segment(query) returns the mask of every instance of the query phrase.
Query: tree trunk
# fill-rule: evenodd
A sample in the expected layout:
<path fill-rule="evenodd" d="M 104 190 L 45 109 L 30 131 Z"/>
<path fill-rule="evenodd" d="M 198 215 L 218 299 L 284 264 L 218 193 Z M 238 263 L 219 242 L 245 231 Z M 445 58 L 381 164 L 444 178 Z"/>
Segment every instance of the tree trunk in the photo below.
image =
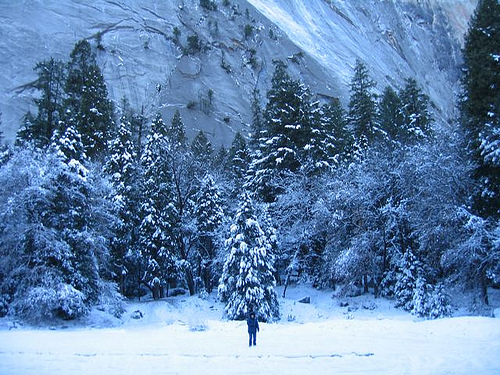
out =
<path fill-rule="evenodd" d="M 489 304 L 488 292 L 487 287 L 488 285 L 486 277 L 483 272 L 481 276 L 481 282 L 480 280 L 481 286 L 480 284 L 481 290 L 481 299 L 484 304 L 488 306 Z"/>
<path fill-rule="evenodd" d="M 190 295 L 193 296 L 195 293 L 195 287 L 194 278 L 192 272 L 190 268 L 186 268 L 185 272 L 186 280 Z"/>

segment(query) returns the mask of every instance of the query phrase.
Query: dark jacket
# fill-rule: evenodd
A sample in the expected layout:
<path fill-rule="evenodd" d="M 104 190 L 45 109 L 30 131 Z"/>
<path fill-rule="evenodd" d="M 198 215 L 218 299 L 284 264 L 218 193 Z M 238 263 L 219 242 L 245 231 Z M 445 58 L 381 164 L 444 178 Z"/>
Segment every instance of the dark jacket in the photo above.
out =
<path fill-rule="evenodd" d="M 255 317 L 253 318 L 251 317 L 247 319 L 248 331 L 248 333 L 252 333 L 255 334 L 258 330 L 259 332 L 259 326 L 258 321 Z"/>

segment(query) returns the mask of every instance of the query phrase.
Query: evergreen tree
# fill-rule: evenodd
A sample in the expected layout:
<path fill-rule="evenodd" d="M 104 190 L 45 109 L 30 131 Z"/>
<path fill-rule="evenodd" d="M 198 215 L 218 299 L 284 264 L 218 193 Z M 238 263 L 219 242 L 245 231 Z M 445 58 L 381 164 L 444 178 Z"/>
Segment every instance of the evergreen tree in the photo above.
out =
<path fill-rule="evenodd" d="M 259 320 L 266 321 L 273 321 L 279 318 L 279 307 L 277 297 L 274 288 L 275 283 L 273 275 L 274 269 L 274 260 L 271 253 L 272 247 L 269 239 L 259 225 L 253 204 L 248 194 L 244 193 L 241 200 L 241 204 L 231 226 L 229 238 L 226 242 L 228 252 L 219 284 L 219 296 L 226 304 L 225 311 L 229 319 L 238 320 L 245 319 L 250 312 L 254 312 Z"/>
<path fill-rule="evenodd" d="M 230 149 L 227 156 L 227 167 L 231 176 L 236 182 L 237 186 L 236 187 L 237 189 L 241 188 L 242 184 L 247 172 L 251 157 L 245 140 L 241 133 L 237 132 L 234 138 Z"/>
<path fill-rule="evenodd" d="M 463 53 L 465 66 L 464 73 L 462 80 L 463 94 L 461 105 L 462 119 L 469 142 L 468 146 L 473 159 L 476 164 L 474 175 L 478 188 L 474 198 L 474 209 L 476 213 L 484 217 L 492 217 L 496 219 L 500 218 L 500 149 L 499 145 L 500 121 L 500 56 L 498 48 L 500 44 L 500 5 L 498 0 L 479 0 L 466 35 Z"/>
<path fill-rule="evenodd" d="M 252 118 L 251 135 L 249 144 L 253 150 L 258 150 L 259 146 L 259 140 L 262 136 L 261 132 L 263 131 L 263 116 L 261 107 L 260 102 L 261 99 L 259 89 L 255 88 L 252 93 L 252 100 L 251 104 L 252 112 Z"/>
<path fill-rule="evenodd" d="M 178 213 L 174 203 L 174 195 L 172 189 L 173 183 L 168 162 L 169 145 L 167 137 L 167 128 L 161 116 L 157 114 L 151 126 L 151 131 L 147 139 L 141 162 L 143 170 L 141 217 L 140 233 L 142 254 L 144 265 L 143 276 L 141 280 L 152 292 L 155 299 L 163 297 L 163 288 L 175 271 L 175 263 L 176 257 L 173 250 L 176 246 L 174 233 L 178 217 Z"/>
<path fill-rule="evenodd" d="M 417 82 L 412 77 L 406 80 L 405 86 L 399 95 L 401 102 L 401 108 L 402 130 L 401 128 L 403 142 L 412 142 L 422 140 L 429 136 L 431 133 L 431 116 L 428 110 L 428 104 L 429 100 L 428 96 L 422 93 L 421 89 L 417 86 Z"/>
<path fill-rule="evenodd" d="M 213 148 L 205 133 L 201 129 L 195 137 L 192 142 L 191 147 L 191 151 L 195 159 L 196 160 L 203 165 L 208 166 L 212 160 L 213 154 Z"/>
<path fill-rule="evenodd" d="M 8 254 L 15 267 L 9 267 L 8 279 L 17 282 L 8 290 L 12 298 L 14 313 L 31 320 L 58 317 L 72 319 L 87 313 L 91 305 L 96 304 L 107 288 L 110 274 L 107 266 L 109 258 L 108 248 L 114 222 L 106 197 L 109 191 L 101 186 L 102 176 L 94 178 L 93 172 L 85 168 L 76 160 L 68 157 L 54 144 L 55 153 L 38 153 L 27 150 L 15 155 L 2 170 L 2 178 L 8 178 L 18 187 L 9 194 L 8 200 L 13 200 L 15 212 L 9 213 L 2 209 L 3 239 L 1 246 L 14 245 L 17 250 Z"/>
<path fill-rule="evenodd" d="M 400 142 L 403 125 L 403 121 L 401 107 L 402 107 L 401 100 L 397 92 L 392 87 L 386 86 L 378 103 L 378 120 L 380 124 L 381 130 L 386 141 L 390 143 Z"/>
<path fill-rule="evenodd" d="M 220 227 L 224 217 L 224 213 L 222 207 L 223 202 L 218 189 L 212 177 L 208 174 L 203 180 L 199 191 L 196 197 L 195 212 L 197 231 L 198 236 L 197 257 L 198 278 L 202 280 L 204 286 L 209 294 L 212 290 L 214 285 L 214 281 L 212 277 L 212 264 L 216 254 L 217 231 Z"/>
<path fill-rule="evenodd" d="M 186 150 L 187 148 L 187 139 L 184 125 L 182 119 L 178 110 L 176 110 L 172 119 L 170 127 L 168 128 L 167 135 L 170 143 L 175 149 L 179 149 Z"/>
<path fill-rule="evenodd" d="M 95 56 L 88 41 L 82 40 L 77 43 L 70 55 L 70 61 L 68 65 L 68 72 L 66 84 L 66 90 L 68 97 L 65 103 L 66 112 L 66 119 L 71 119 L 82 136 L 82 140 L 84 144 L 87 155 L 92 158 L 102 155 L 106 150 L 108 141 L 111 137 L 114 125 L 113 116 L 113 107 L 112 103 L 108 98 L 108 93 L 106 85 L 100 69 L 96 62 Z"/>
<path fill-rule="evenodd" d="M 309 90 L 301 83 L 292 79 L 288 74 L 286 65 L 279 60 L 275 65 L 275 70 L 272 80 L 272 86 L 267 95 L 268 101 L 264 114 L 263 123 L 258 142 L 259 148 L 255 153 L 250 169 L 250 175 L 247 183 L 251 190 L 256 192 L 261 200 L 267 202 L 273 202 L 282 190 L 278 182 L 282 176 L 299 170 L 307 152 L 309 151 L 314 127 L 319 124 L 310 124 L 312 116 Z"/>
<path fill-rule="evenodd" d="M 46 147 L 50 145 L 51 139 L 54 132 L 58 129 L 59 123 L 63 115 L 63 102 L 65 98 L 64 86 L 65 80 L 65 68 L 63 62 L 55 60 L 52 58 L 48 61 L 44 61 L 37 64 L 34 70 L 38 77 L 35 83 L 35 88 L 40 91 L 41 96 L 34 100 L 37 110 L 37 114 L 29 124 L 19 135 L 24 141 L 33 141 L 37 147 Z"/>
<path fill-rule="evenodd" d="M 132 140 L 131 124 L 123 114 L 115 138 L 110 142 L 109 149 L 109 154 L 104 169 L 107 174 L 111 176 L 111 181 L 114 188 L 113 200 L 115 205 L 115 209 L 120 220 L 116 229 L 116 237 L 111 244 L 115 269 L 118 279 L 120 287 L 120 291 L 124 296 L 126 292 L 126 276 L 130 274 L 136 263 L 132 261 L 134 250 L 137 250 L 138 234 L 137 228 L 140 226 L 140 220 L 138 215 L 139 201 L 138 170 L 137 159 L 135 153 L 135 147 Z"/>
<path fill-rule="evenodd" d="M 351 93 L 349 105 L 348 122 L 355 136 L 358 147 L 363 148 L 372 143 L 378 135 L 375 99 L 372 91 L 376 84 L 369 76 L 367 66 L 359 60 L 357 60 L 351 84 Z"/>
<path fill-rule="evenodd" d="M 352 135 L 347 129 L 346 114 L 338 98 L 333 98 L 330 102 L 322 106 L 321 113 L 321 121 L 324 127 L 325 136 L 324 140 L 325 144 L 324 148 L 327 155 L 332 161 L 332 165 L 336 165 L 348 158 L 354 141 Z"/>

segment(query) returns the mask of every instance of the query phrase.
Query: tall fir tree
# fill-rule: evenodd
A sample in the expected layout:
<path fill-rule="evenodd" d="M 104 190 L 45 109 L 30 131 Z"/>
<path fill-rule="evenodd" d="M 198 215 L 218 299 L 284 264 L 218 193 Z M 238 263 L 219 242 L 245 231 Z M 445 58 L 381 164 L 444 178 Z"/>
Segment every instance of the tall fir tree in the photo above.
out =
<path fill-rule="evenodd" d="M 241 189 L 245 177 L 247 173 L 248 167 L 251 159 L 249 150 L 245 139 L 240 132 L 237 132 L 234 138 L 228 153 L 227 158 L 227 168 L 231 176 L 234 180 L 236 184 L 236 190 Z"/>
<path fill-rule="evenodd" d="M 247 184 L 264 202 L 273 202 L 283 189 L 279 185 L 278 181 L 283 175 L 298 171 L 312 138 L 314 125 L 310 123 L 311 114 L 310 91 L 299 81 L 292 79 L 288 73 L 286 64 L 278 60 L 275 64 L 275 69 L 271 83 L 271 88 L 267 94 L 268 101 L 264 113 L 262 127 L 258 141 L 258 150 L 254 153 Z"/>
<path fill-rule="evenodd" d="M 432 118 L 428 109 L 429 97 L 422 92 L 415 79 L 411 78 L 406 80 L 404 88 L 400 91 L 399 96 L 401 103 L 401 109 L 400 109 L 402 124 L 402 137 L 405 142 L 412 142 L 421 141 L 430 136 L 432 132 L 431 125 Z"/>
<path fill-rule="evenodd" d="M 174 250 L 176 246 L 174 233 L 178 217 L 178 213 L 174 203 L 173 183 L 168 162 L 169 145 L 167 137 L 167 128 L 161 116 L 157 114 L 151 125 L 151 130 L 146 142 L 141 161 L 143 171 L 141 215 L 140 236 L 142 255 L 144 263 L 143 275 L 141 282 L 150 288 L 154 299 L 162 298 L 164 287 L 176 271 L 175 265 L 176 257 Z"/>
<path fill-rule="evenodd" d="M 168 129 L 167 134 L 170 144 L 176 149 L 180 149 L 186 151 L 187 147 L 187 139 L 184 125 L 182 119 L 178 110 L 176 110 L 172 119 L 170 127 Z"/>
<path fill-rule="evenodd" d="M 70 55 L 66 85 L 67 98 L 65 103 L 66 113 L 66 118 L 74 122 L 81 135 L 87 155 L 91 158 L 102 156 L 105 152 L 114 127 L 113 110 L 112 102 L 108 98 L 108 91 L 100 69 L 96 61 L 96 57 L 89 42 L 85 40 L 78 41 Z"/>
<path fill-rule="evenodd" d="M 348 120 L 350 126 L 355 136 L 358 147 L 363 148 L 372 143 L 378 135 L 376 112 L 375 97 L 373 90 L 376 84 L 370 77 L 368 70 L 365 64 L 357 59 L 354 70 L 354 74 L 351 83 L 351 92 L 349 105 Z"/>
<path fill-rule="evenodd" d="M 195 199 L 195 205 L 194 214 L 196 221 L 198 241 L 197 246 L 197 261 L 198 277 L 202 282 L 205 289 L 210 293 L 216 285 L 217 280 L 213 280 L 212 273 L 212 266 L 217 250 L 217 231 L 221 226 L 224 217 L 223 202 L 219 191 L 212 176 L 207 175 L 201 183 L 200 189 Z"/>
<path fill-rule="evenodd" d="M 201 129 L 195 137 L 192 142 L 191 147 L 191 151 L 196 161 L 207 167 L 209 166 L 212 160 L 214 151 L 211 143 L 208 139 L 205 133 Z"/>
<path fill-rule="evenodd" d="M 275 283 L 274 276 L 274 259 L 272 255 L 272 246 L 269 239 L 260 227 L 252 201 L 248 193 L 243 193 L 241 199 L 241 203 L 230 229 L 229 237 L 226 243 L 228 251 L 218 289 L 220 298 L 226 303 L 225 312 L 230 320 L 241 320 L 246 318 L 250 312 L 254 312 L 260 321 L 273 321 L 279 319 L 279 306 L 276 294 L 274 290 Z"/>
<path fill-rule="evenodd" d="M 498 0 L 479 0 L 465 38 L 465 42 L 463 51 L 465 68 L 462 80 L 463 96 L 461 103 L 462 121 L 467 133 L 469 151 L 476 165 L 474 176 L 478 187 L 474 197 L 474 211 L 483 218 L 491 217 L 497 220 L 500 216 L 500 74 L 500 6 Z"/>
<path fill-rule="evenodd" d="M 397 145 L 401 140 L 401 136 L 403 124 L 403 118 L 401 110 L 402 105 L 401 100 L 397 92 L 391 87 L 387 85 L 378 101 L 378 119 L 384 140 L 391 144 Z"/>
<path fill-rule="evenodd" d="M 33 99 L 37 108 L 37 114 L 19 134 L 18 136 L 26 141 L 33 141 L 37 147 L 45 148 L 50 145 L 53 134 L 59 128 L 59 122 L 63 116 L 63 104 L 65 97 L 64 85 L 65 85 L 66 74 L 64 63 L 52 58 L 50 60 L 41 62 L 37 64 L 34 70 L 37 75 L 37 79 L 34 86 L 41 94 L 39 98 Z"/>
<path fill-rule="evenodd" d="M 121 293 L 125 296 L 127 287 L 127 275 L 131 274 L 136 264 L 132 259 L 137 250 L 137 244 L 139 239 L 138 232 L 140 221 L 138 214 L 139 202 L 139 168 L 135 152 L 136 148 L 132 140 L 131 123 L 124 114 L 122 117 L 114 139 L 110 142 L 109 149 L 109 155 L 104 166 L 104 171 L 111 176 L 111 181 L 114 188 L 113 199 L 119 220 L 116 230 L 117 235 L 111 244 L 112 248 L 113 262 L 114 267 Z"/>
<path fill-rule="evenodd" d="M 349 158 L 349 157 L 354 140 L 352 134 L 348 131 L 345 111 L 342 106 L 340 100 L 337 98 L 332 98 L 329 103 L 324 104 L 321 109 L 321 121 L 323 125 L 325 134 L 324 143 L 325 143 L 324 148 L 327 156 L 331 161 L 332 166 L 336 165 Z"/>

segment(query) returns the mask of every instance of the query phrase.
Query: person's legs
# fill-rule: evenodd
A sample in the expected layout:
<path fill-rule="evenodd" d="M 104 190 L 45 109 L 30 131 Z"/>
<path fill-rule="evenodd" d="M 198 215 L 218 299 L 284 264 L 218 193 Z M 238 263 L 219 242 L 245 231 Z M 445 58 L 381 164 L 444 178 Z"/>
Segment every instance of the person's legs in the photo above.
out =
<path fill-rule="evenodd" d="M 256 345 L 256 333 L 249 333 L 249 346 Z"/>

